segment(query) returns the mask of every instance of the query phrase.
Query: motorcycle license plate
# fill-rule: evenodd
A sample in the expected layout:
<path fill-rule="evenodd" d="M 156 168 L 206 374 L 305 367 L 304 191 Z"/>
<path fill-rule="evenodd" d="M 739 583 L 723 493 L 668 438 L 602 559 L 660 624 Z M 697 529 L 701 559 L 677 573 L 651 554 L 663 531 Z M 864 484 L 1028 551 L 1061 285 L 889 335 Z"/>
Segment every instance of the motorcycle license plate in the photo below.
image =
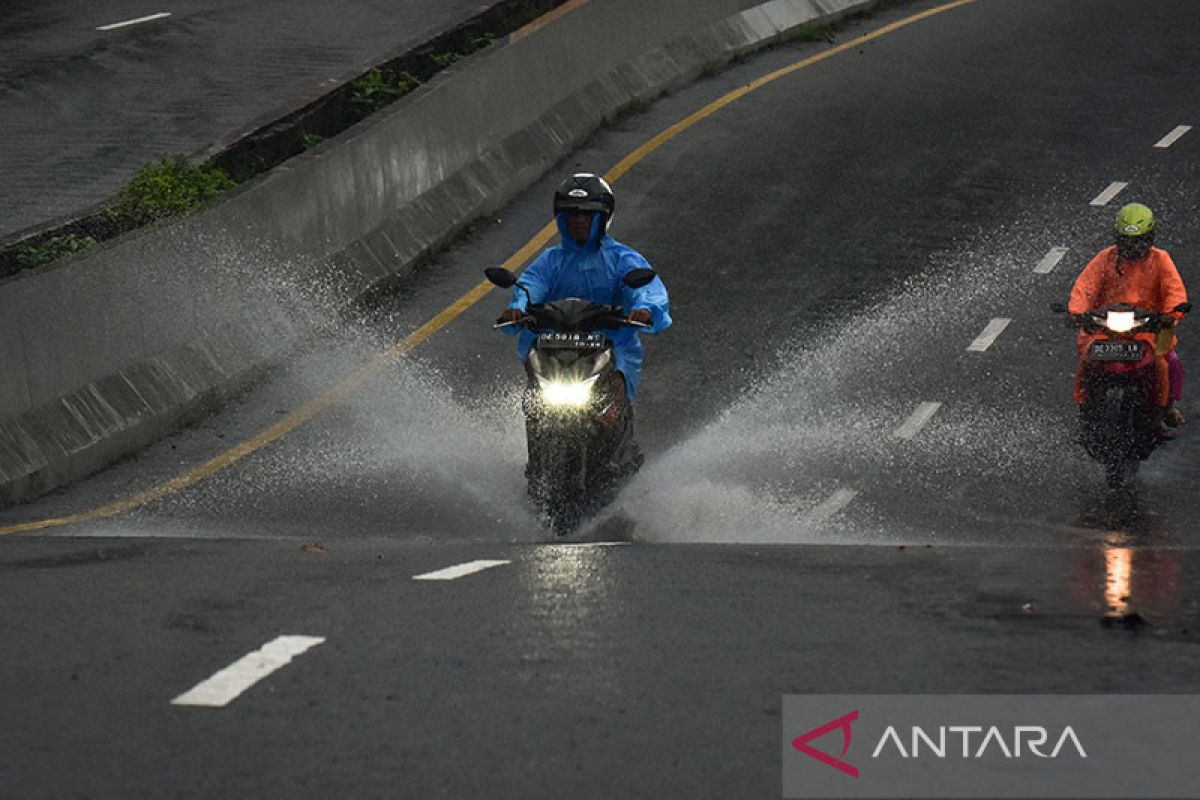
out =
<path fill-rule="evenodd" d="M 561 349 L 574 349 L 595 350 L 602 349 L 605 345 L 606 340 L 602 333 L 545 333 L 538 336 L 537 347 L 542 350 Z"/>
<path fill-rule="evenodd" d="M 1090 360 L 1110 362 L 1135 362 L 1141 359 L 1143 351 L 1143 344 L 1138 341 L 1100 341 L 1093 344 L 1090 351 Z"/>

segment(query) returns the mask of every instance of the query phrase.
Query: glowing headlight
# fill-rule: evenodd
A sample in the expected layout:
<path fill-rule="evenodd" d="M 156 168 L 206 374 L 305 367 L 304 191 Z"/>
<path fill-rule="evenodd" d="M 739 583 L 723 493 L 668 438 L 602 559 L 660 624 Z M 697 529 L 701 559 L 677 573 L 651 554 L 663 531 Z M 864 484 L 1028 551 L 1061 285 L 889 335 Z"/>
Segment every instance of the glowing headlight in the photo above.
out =
<path fill-rule="evenodd" d="M 539 378 L 542 396 L 546 403 L 552 406 L 565 406 L 582 407 L 590 401 L 592 387 L 596 382 L 599 376 L 593 376 L 583 381 L 575 382 L 561 382 L 551 381 Z"/>
<path fill-rule="evenodd" d="M 1135 320 L 1134 312 L 1128 311 L 1108 311 L 1105 325 L 1109 330 L 1120 333 L 1127 332 L 1133 329 L 1138 324 Z"/>

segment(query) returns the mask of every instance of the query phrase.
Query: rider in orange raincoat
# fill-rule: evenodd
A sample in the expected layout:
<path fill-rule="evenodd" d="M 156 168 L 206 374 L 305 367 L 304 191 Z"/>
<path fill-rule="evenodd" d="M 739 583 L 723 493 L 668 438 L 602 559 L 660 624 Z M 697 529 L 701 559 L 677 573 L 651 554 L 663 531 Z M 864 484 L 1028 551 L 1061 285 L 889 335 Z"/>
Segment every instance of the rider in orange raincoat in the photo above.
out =
<path fill-rule="evenodd" d="M 1116 218 L 1116 244 L 1097 253 L 1077 279 L 1071 293 L 1068 310 L 1073 315 L 1112 304 L 1123 303 L 1171 315 L 1178 321 L 1183 315 L 1173 309 L 1187 301 L 1187 293 L 1174 262 L 1166 251 L 1153 246 L 1156 223 L 1152 211 L 1144 205 L 1136 203 L 1123 206 Z M 1183 371 L 1174 349 L 1175 341 L 1172 334 L 1169 353 L 1159 357 L 1159 407 L 1164 409 L 1164 424 L 1174 427 L 1183 423 L 1183 415 L 1174 407 L 1182 392 Z M 1080 331 L 1078 342 L 1080 360 L 1075 382 L 1075 403 L 1084 402 L 1082 379 L 1086 354 L 1095 335 Z"/>

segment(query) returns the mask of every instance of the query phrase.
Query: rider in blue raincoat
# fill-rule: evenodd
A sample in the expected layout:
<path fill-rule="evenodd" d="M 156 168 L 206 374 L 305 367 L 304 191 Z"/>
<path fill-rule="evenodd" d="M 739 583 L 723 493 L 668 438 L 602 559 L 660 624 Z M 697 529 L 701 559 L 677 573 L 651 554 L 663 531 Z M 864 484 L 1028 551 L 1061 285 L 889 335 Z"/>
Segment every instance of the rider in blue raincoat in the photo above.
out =
<path fill-rule="evenodd" d="M 672 324 L 666 287 L 658 277 L 640 289 L 627 288 L 622 282 L 623 276 L 632 270 L 651 266 L 640 253 L 606 235 L 615 209 L 614 196 L 608 184 L 595 174 L 575 174 L 559 186 L 554 197 L 554 212 L 561 238 L 561 245 L 544 250 L 522 275 L 521 282 L 529 292 L 515 290 L 509 308 L 500 319 L 514 322 L 520 319 L 527 304 L 548 302 L 568 298 L 579 298 L 606 305 L 615 304 L 626 310 L 631 321 L 649 324 L 649 328 L 620 328 L 607 333 L 614 345 L 616 368 L 624 376 L 627 401 L 632 404 L 639 386 L 643 352 L 638 332 L 660 333 Z M 525 359 L 536 336 L 527 330 L 520 330 L 519 350 L 520 359 Z M 505 328 L 507 333 L 518 333 L 516 328 Z"/>

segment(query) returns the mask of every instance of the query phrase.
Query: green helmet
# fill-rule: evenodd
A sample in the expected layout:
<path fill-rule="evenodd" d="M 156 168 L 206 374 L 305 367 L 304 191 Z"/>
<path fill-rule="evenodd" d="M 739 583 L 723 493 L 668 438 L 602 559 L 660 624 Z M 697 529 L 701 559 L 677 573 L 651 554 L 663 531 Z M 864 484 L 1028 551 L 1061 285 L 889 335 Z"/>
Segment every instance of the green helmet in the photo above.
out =
<path fill-rule="evenodd" d="M 1154 232 L 1156 223 L 1153 213 L 1149 207 L 1140 203 L 1130 203 L 1121 208 L 1117 214 L 1115 221 L 1115 232 L 1120 237 L 1141 237 Z"/>

